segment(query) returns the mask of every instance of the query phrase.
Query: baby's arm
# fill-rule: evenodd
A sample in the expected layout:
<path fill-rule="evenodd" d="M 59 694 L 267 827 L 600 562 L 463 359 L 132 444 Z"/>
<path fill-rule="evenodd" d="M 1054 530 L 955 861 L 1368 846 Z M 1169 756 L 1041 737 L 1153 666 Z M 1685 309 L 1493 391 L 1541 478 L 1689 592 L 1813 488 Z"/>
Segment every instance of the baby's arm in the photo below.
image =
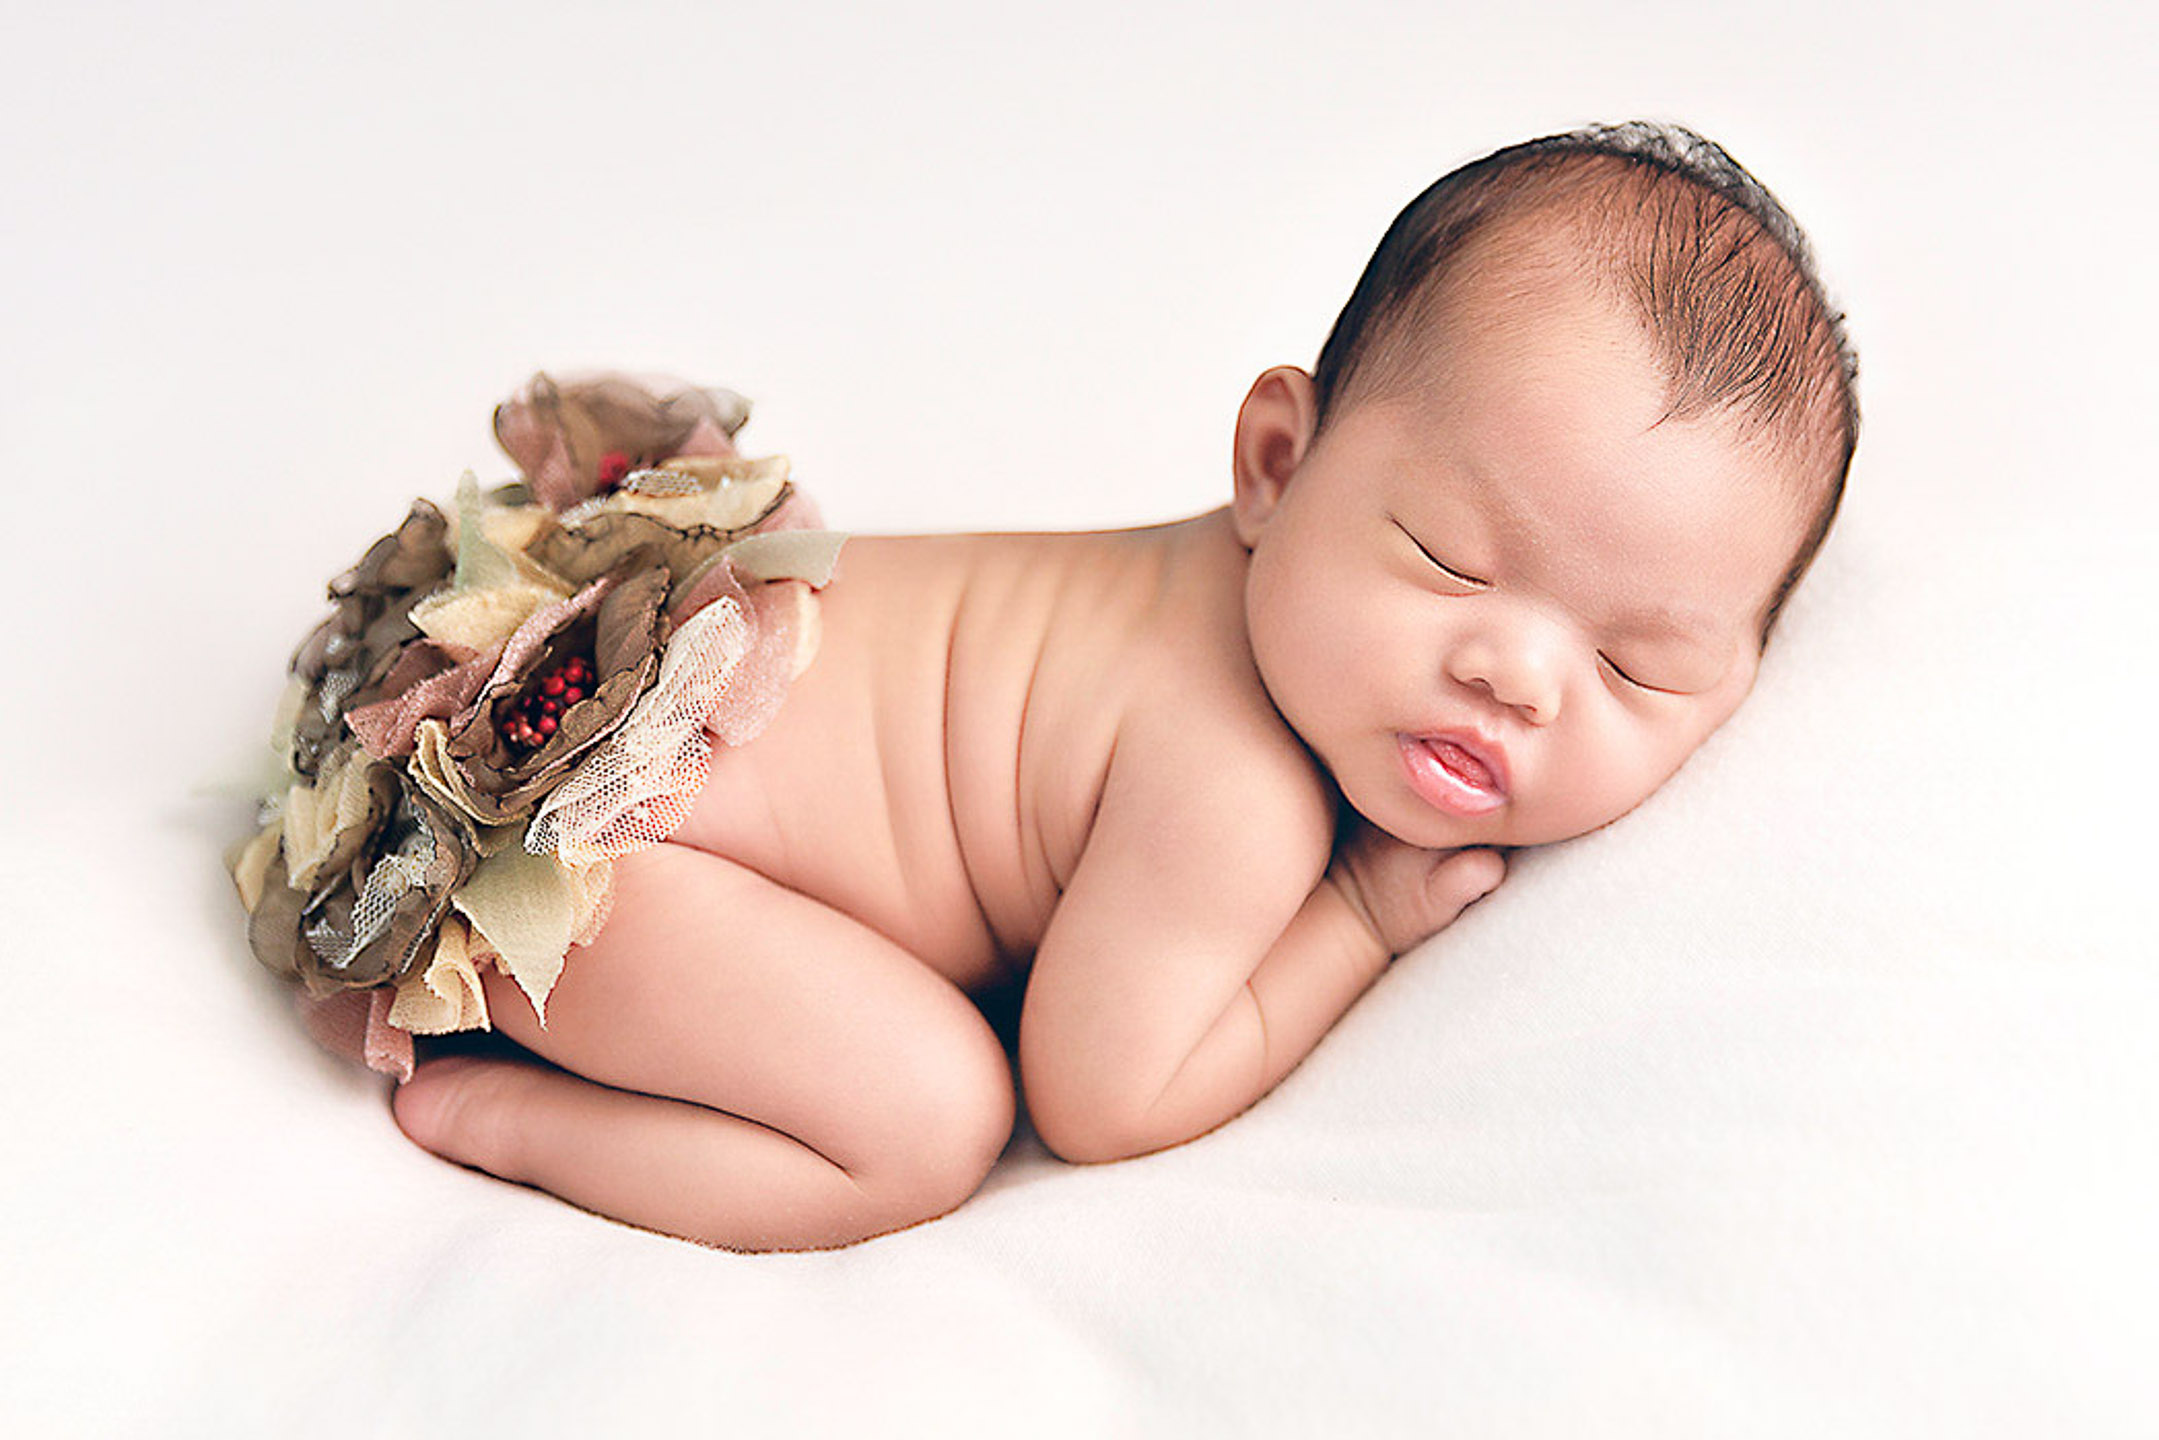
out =
<path fill-rule="evenodd" d="M 1119 738 L 1093 832 L 1037 955 L 1023 1014 L 1019 1056 L 1030 1115 L 1045 1144 L 1065 1159 L 1107 1161 L 1190 1140 L 1239 1114 L 1291 1071 L 1399 951 L 1434 932 L 1498 882 L 1503 867 L 1492 851 L 1426 852 L 1365 833 L 1331 866 L 1334 806 L 1301 757 L 1257 733 L 1234 738 L 1166 716 Z"/>

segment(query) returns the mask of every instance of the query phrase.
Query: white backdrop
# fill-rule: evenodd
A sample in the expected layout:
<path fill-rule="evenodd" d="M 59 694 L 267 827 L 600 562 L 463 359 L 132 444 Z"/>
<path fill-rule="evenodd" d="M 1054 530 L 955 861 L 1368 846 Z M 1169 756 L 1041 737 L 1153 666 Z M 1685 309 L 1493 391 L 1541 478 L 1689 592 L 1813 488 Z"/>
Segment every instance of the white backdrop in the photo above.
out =
<path fill-rule="evenodd" d="M 1632 5 L 1248 4 L 1016 5 L 102 4 L 8 7 L 0 124 L 0 468 L 14 516 L 0 778 L 0 1049 L 16 1079 L 0 1120 L 0 1430 L 11 1434 L 868 1433 L 2137 1434 L 2152 1422 L 2156 1063 L 2149 892 L 2154 579 L 2153 21 L 2128 7 Z M 1807 224 L 1862 353 L 1866 429 L 1841 529 L 1785 621 L 1755 700 L 1670 789 L 1618 827 L 1524 860 L 1500 895 L 1388 977 L 1277 1096 L 1214 1137 L 1126 1166 L 1067 1169 L 1022 1137 L 981 1197 L 947 1221 L 831 1256 L 733 1257 L 638 1234 L 429 1160 L 395 1134 L 379 1083 L 314 1054 L 246 953 L 217 854 L 246 811 L 196 788 L 244 766 L 327 575 L 468 464 L 501 474 L 485 425 L 493 400 L 534 368 L 621 363 L 732 385 L 758 401 L 746 446 L 787 452 L 835 525 L 856 530 L 1106 527 L 1189 514 L 1224 499 L 1233 408 L 1266 365 L 1309 362 L 1381 229 L 1438 172 L 1513 139 L 1631 115 L 1684 120 L 1728 144 Z"/>

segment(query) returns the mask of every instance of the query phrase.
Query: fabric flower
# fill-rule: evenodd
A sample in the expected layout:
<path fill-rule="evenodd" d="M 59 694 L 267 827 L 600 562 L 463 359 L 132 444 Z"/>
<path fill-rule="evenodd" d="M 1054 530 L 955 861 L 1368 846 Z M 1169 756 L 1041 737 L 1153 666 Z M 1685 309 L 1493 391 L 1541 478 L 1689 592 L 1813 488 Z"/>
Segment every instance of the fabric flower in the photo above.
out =
<path fill-rule="evenodd" d="M 478 862 L 474 836 L 453 815 L 408 782 L 404 774 L 349 743 L 326 758 L 314 787 L 295 787 L 277 824 L 279 842 L 249 848 L 252 885 L 242 881 L 243 899 L 254 889 L 248 929 L 249 944 L 262 963 L 279 974 L 300 978 L 316 995 L 395 982 L 414 967 L 456 890 Z"/>
<path fill-rule="evenodd" d="M 615 729 L 657 672 L 666 623 L 662 609 L 668 590 L 668 574 L 641 551 L 572 597 L 536 612 L 514 632 L 471 704 L 452 717 L 421 719 L 413 731 L 411 773 L 436 799 L 461 811 L 480 827 L 522 822 L 593 746 Z M 547 692 L 567 672 L 585 676 L 585 684 L 564 684 L 555 696 Z"/>
<path fill-rule="evenodd" d="M 488 1026 L 483 969 L 510 976 L 540 1016 L 571 949 L 592 939 L 607 918 L 615 859 L 669 838 L 688 814 L 705 780 L 711 743 L 743 744 L 762 731 L 817 646 L 816 589 L 830 580 L 841 542 L 789 481 L 785 458 L 744 459 L 730 443 L 749 406 L 730 392 L 610 374 L 559 384 L 542 373 L 496 412 L 496 431 L 526 480 L 485 493 L 468 471 L 451 517 L 424 500 L 329 588 L 333 611 L 298 649 L 272 733 L 281 773 L 267 784 L 262 830 L 230 856 L 254 952 L 270 970 L 305 983 L 310 1026 L 374 1068 L 411 1075 L 411 1035 Z"/>
<path fill-rule="evenodd" d="M 440 509 L 419 499 L 396 531 L 377 541 L 356 565 L 329 584 L 333 612 L 304 641 L 293 657 L 291 671 L 304 688 L 292 719 L 291 763 L 302 777 L 315 776 L 325 755 L 343 740 L 342 716 L 352 699 L 389 668 L 405 645 L 420 635 L 410 612 L 451 573 L 452 557 L 446 541 L 448 524 Z"/>
<path fill-rule="evenodd" d="M 524 473 L 535 500 L 560 512 L 608 489 L 629 474 L 681 455 L 735 455 L 731 438 L 748 418 L 749 401 L 729 390 L 698 388 L 670 377 L 602 373 L 557 381 L 541 371 L 494 413 L 498 441 Z"/>

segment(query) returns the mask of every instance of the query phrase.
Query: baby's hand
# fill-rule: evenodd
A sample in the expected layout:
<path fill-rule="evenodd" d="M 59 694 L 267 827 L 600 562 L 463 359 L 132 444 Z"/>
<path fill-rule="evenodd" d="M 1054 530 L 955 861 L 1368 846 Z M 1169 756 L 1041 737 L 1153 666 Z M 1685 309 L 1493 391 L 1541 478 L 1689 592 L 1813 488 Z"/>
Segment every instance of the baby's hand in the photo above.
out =
<path fill-rule="evenodd" d="M 1498 887 L 1505 875 L 1506 861 L 1499 849 L 1426 850 L 1407 845 L 1351 813 L 1346 818 L 1326 882 L 1333 883 L 1391 956 L 1397 957 L 1453 922 L 1470 905 Z"/>

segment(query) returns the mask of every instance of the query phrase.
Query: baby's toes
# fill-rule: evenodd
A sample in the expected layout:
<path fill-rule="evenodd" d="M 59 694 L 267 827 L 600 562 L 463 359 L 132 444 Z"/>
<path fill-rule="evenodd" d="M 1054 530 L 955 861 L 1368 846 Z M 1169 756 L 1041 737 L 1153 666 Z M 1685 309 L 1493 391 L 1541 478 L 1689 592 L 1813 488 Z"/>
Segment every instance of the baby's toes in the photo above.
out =
<path fill-rule="evenodd" d="M 534 1067 L 519 1062 L 468 1055 L 454 1055 L 424 1063 L 393 1095 L 393 1113 L 400 1128 L 413 1142 L 445 1159 L 507 1177 L 516 1172 L 515 1135 Z"/>

